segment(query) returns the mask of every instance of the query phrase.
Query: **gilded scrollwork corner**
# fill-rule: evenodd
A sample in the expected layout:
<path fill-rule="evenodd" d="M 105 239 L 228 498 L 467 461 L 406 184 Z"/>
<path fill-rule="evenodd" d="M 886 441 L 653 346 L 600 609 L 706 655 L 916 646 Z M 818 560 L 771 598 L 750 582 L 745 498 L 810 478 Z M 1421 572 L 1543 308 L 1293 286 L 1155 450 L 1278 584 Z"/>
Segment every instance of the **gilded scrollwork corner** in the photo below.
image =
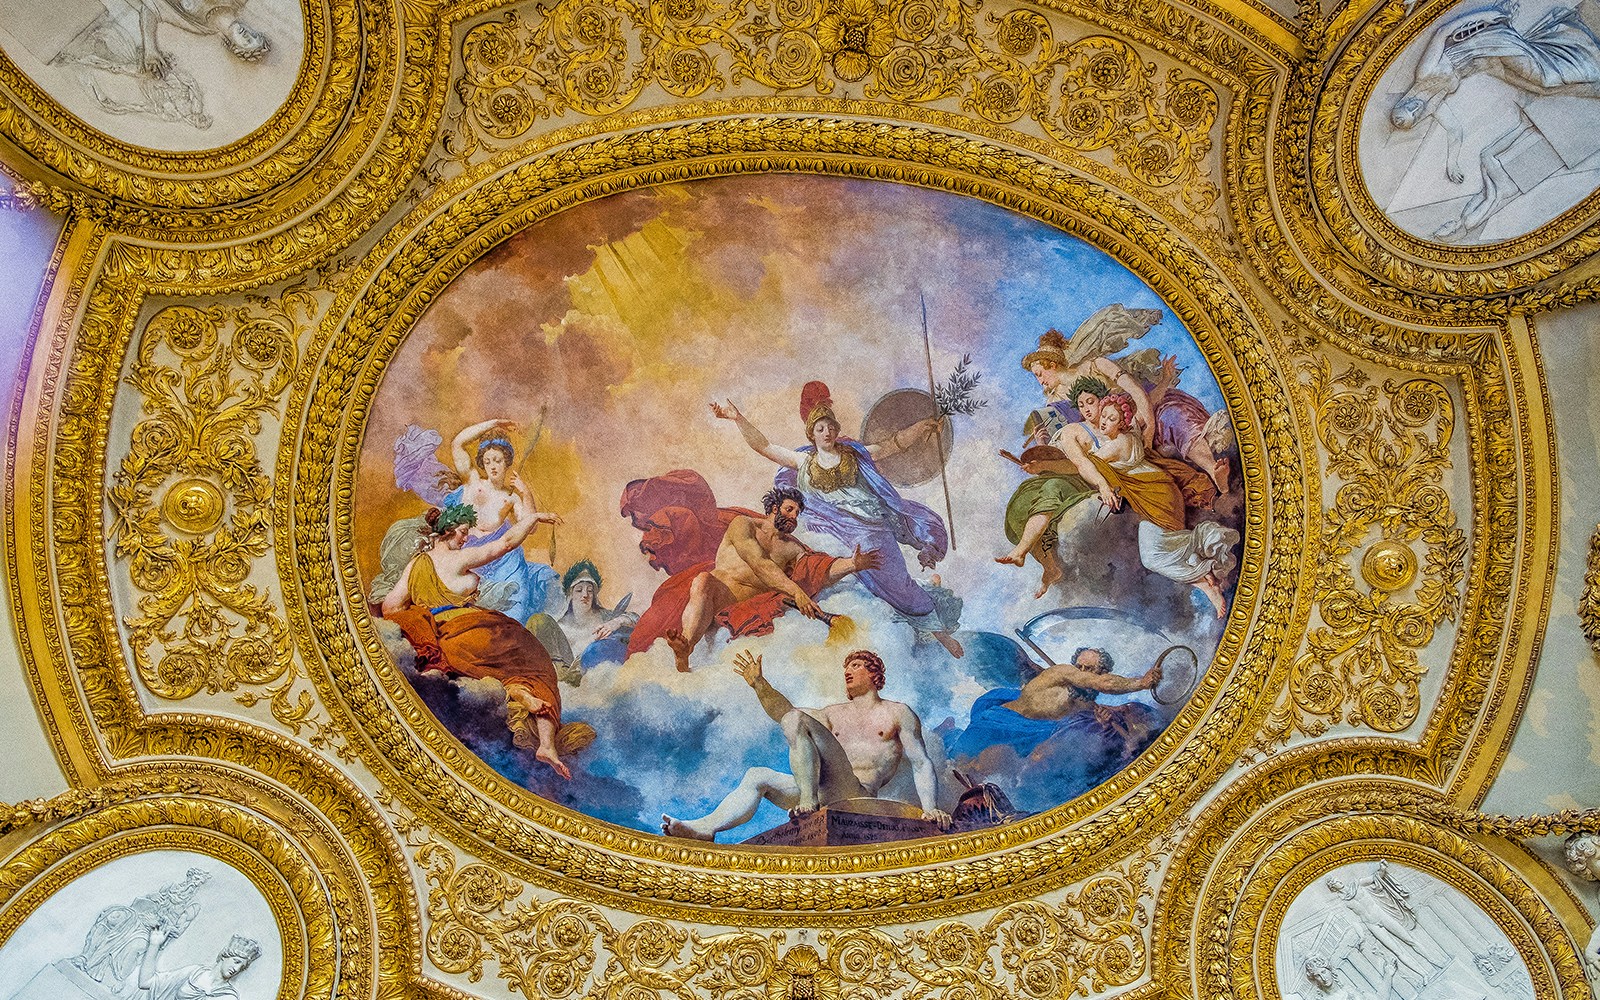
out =
<path fill-rule="evenodd" d="M 1259 755 L 1299 734 L 1316 737 L 1339 723 L 1390 733 L 1399 732 L 1416 720 L 1421 706 L 1419 686 L 1426 669 L 1419 656 L 1441 623 L 1455 619 L 1459 609 L 1467 546 L 1444 481 L 1456 419 L 1454 402 L 1442 384 L 1426 378 L 1378 381 L 1355 365 L 1337 373 L 1324 355 L 1302 361 L 1303 383 L 1312 406 L 1333 499 L 1323 517 L 1314 582 L 1319 625 L 1311 631 L 1263 733 L 1251 752 Z"/>
<path fill-rule="evenodd" d="M 262 441 L 281 412 L 284 395 L 302 373 L 302 344 L 324 311 L 327 287 L 338 282 L 338 267 L 330 265 L 310 280 L 288 287 L 274 297 L 250 296 L 223 305 L 170 304 L 158 310 L 143 326 L 125 382 L 138 395 L 138 416 L 106 493 L 112 551 L 138 596 L 123 620 L 136 674 L 147 689 L 162 699 L 179 702 L 200 693 L 232 692 L 246 708 L 266 701 L 274 718 L 296 735 L 307 732 L 314 746 L 348 756 L 343 740 L 318 713 L 314 696 L 303 686 L 292 639 L 277 600 L 254 576 L 273 548 L 273 482 L 261 458 Z"/>

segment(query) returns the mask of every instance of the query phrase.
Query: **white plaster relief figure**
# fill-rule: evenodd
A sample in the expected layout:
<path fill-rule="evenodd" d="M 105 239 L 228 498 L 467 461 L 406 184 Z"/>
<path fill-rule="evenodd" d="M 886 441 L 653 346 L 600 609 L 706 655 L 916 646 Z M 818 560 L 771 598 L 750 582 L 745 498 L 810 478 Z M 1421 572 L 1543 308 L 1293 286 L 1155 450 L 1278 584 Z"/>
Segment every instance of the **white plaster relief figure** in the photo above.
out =
<path fill-rule="evenodd" d="M 1402 967 L 1418 986 L 1426 985 L 1448 961 L 1419 935 L 1418 917 L 1408 902 L 1410 894 L 1389 875 L 1386 863 L 1381 861 L 1375 865 L 1371 875 L 1353 880 L 1348 885 L 1333 876 L 1327 879 L 1326 886 L 1352 916 L 1357 935 L 1356 945 L 1385 967 L 1388 975 L 1399 973 Z M 1375 952 L 1368 946 L 1374 946 L 1382 952 Z"/>
<path fill-rule="evenodd" d="M 239 1000 L 238 980 L 247 975 L 244 996 L 275 996 L 283 958 L 266 902 L 244 876 L 227 865 L 194 866 L 202 857 L 177 851 L 121 858 L 80 878 L 51 898 L 22 925 L 0 952 L 0 996 L 10 1000 Z M 124 904 L 129 884 L 155 887 Z M 40 968 L 40 959 L 61 956 Z"/>
<path fill-rule="evenodd" d="M 69 963 L 96 981 L 107 985 L 115 996 L 120 996 L 127 992 L 128 981 L 139 967 L 145 953 L 147 937 L 159 931 L 166 941 L 181 935 L 198 915 L 200 907 L 193 900 L 195 894 L 210 878 L 210 872 L 192 867 L 183 881 L 167 885 L 128 904 L 107 907 L 98 914 L 86 936 L 83 951 Z"/>
<path fill-rule="evenodd" d="M 1283 996 L 1300 1000 L 1532 1000 L 1532 979 L 1507 938 L 1482 911 L 1458 891 L 1431 876 L 1380 860 L 1343 866 L 1302 891 L 1291 905 L 1278 935 L 1276 969 Z"/>
<path fill-rule="evenodd" d="M 146 115 L 204 130 L 211 128 L 213 119 L 204 109 L 205 95 L 193 76 L 161 45 L 163 33 L 175 30 L 217 39 L 226 53 L 247 63 L 263 59 L 272 48 L 269 39 L 242 18 L 246 0 L 102 0 L 106 12 L 81 30 L 50 62 L 54 65 L 74 68 L 83 86 L 103 111 L 117 115 Z"/>
<path fill-rule="evenodd" d="M 1600 836 L 1587 833 L 1577 833 L 1567 839 L 1565 846 L 1565 858 L 1569 871 L 1588 882 L 1600 882 Z M 1596 927 L 1583 951 L 1586 975 L 1592 992 L 1596 997 L 1600 997 L 1600 926 Z"/>
<path fill-rule="evenodd" d="M 1516 0 L 1505 0 L 1449 14 L 1406 51 L 1384 78 L 1363 122 L 1361 161 L 1368 187 L 1393 221 L 1414 235 L 1444 242 L 1473 244 L 1499 241 L 1524 234 L 1576 204 L 1600 182 L 1600 39 L 1585 18 L 1595 0 L 1582 0 L 1575 6 L 1548 6 L 1550 0 L 1535 0 L 1526 13 Z"/>

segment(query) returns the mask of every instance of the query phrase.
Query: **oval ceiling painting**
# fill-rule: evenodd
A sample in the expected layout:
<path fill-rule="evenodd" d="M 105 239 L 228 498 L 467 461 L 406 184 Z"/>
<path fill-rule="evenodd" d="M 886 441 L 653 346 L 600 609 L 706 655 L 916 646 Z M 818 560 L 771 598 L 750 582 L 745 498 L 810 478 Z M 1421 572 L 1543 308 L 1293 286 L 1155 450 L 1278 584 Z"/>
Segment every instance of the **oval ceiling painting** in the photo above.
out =
<path fill-rule="evenodd" d="M 1103 253 L 1040 223 L 974 199 L 886 183 L 771 174 L 638 190 L 574 208 L 520 233 L 468 268 L 432 304 L 386 370 L 363 437 L 354 538 L 376 623 L 392 656 L 438 720 L 507 779 L 593 818 L 674 837 L 793 846 L 860 844 L 981 828 L 1049 809 L 1088 791 L 1138 757 L 1176 716 L 1213 657 L 1234 589 L 1244 513 L 1237 450 L 1222 394 L 1191 334 L 1147 285 Z"/>
<path fill-rule="evenodd" d="M 1381 77 L 1363 114 L 1359 153 L 1362 176 L 1377 206 L 1402 230 L 1420 239 L 1462 246 L 1501 242 L 1528 234 L 1579 203 L 1600 186 L 1600 39 L 1592 3 L 1573 5 L 1557 0 L 1500 1 L 1464 0 L 1423 28 Z"/>
<path fill-rule="evenodd" d="M 304 45 L 303 14 L 298 0 L 60 0 L 46 5 L 34 0 L 0 0 L 0 49 L 24 73 L 65 108 L 100 133 L 132 145 L 164 152 L 211 150 L 241 139 L 268 121 L 287 98 L 299 71 Z"/>

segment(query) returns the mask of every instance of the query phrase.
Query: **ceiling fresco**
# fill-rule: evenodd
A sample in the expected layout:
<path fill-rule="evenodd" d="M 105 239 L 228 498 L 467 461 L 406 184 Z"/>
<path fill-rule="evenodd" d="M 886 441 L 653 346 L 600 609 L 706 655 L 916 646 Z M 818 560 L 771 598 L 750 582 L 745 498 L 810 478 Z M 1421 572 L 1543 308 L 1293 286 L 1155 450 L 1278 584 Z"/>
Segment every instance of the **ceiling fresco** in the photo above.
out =
<path fill-rule="evenodd" d="M 1596 891 L 1600 741 L 1600 455 L 1594 406 L 1597 20 L 1591 5 L 1358 2 L 1288 11 L 1247 0 L 672 0 L 503 4 L 446 0 L 72 0 L 50 11 L 0 0 L 0 239 L 17 287 L 0 298 L 15 341 L 5 499 L 8 638 L 0 658 L 19 803 L 0 809 L 0 1000 L 70 997 L 1158 998 L 1587 998 L 1600 973 Z"/>
<path fill-rule="evenodd" d="M 600 819 L 677 836 L 798 836 L 783 810 L 855 797 L 859 809 L 910 813 L 895 837 L 1043 812 L 1091 789 L 1148 748 L 1177 715 L 1216 650 L 1235 580 L 1244 514 L 1231 421 L 1199 347 L 1146 284 L 1088 245 L 980 202 L 878 183 L 779 176 L 650 189 L 577 208 L 525 231 L 467 269 L 435 302 L 386 369 L 363 445 L 355 545 L 386 644 L 425 702 L 456 736 L 513 782 Z M 883 696 L 904 698 L 895 716 L 850 721 L 837 673 L 858 648 L 881 660 Z M 513 667 L 473 637 L 494 628 L 539 637 L 536 671 Z M 822 749 L 786 728 L 794 705 L 831 705 Z M 802 750 L 851 761 L 848 775 L 780 776 Z M 593 730 L 593 743 L 565 762 L 549 747 Z M 458 562 L 476 577 L 476 594 L 457 593 L 447 578 Z M 914 789 L 881 792 L 904 759 Z M 724 534 L 739 529 L 760 551 L 742 553 Z M 860 779 L 851 797 L 815 788 Z"/>

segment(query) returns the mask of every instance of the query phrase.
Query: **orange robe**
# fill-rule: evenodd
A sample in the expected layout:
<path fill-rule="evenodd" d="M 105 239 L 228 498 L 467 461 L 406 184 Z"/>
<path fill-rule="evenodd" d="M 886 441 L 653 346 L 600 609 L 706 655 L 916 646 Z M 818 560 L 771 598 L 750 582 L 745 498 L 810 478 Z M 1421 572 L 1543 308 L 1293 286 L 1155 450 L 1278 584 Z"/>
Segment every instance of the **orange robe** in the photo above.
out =
<path fill-rule="evenodd" d="M 416 652 L 418 671 L 438 670 L 453 676 L 497 679 L 507 691 L 508 725 L 518 748 L 537 747 L 532 717 L 516 694 L 523 689 L 545 704 L 538 713 L 560 725 L 560 697 L 556 673 L 550 655 L 527 628 L 502 613 L 472 606 L 473 594 L 461 594 L 445 588 L 431 559 L 424 553 L 413 558 L 408 568 L 408 606 L 387 616 L 399 626 Z"/>

